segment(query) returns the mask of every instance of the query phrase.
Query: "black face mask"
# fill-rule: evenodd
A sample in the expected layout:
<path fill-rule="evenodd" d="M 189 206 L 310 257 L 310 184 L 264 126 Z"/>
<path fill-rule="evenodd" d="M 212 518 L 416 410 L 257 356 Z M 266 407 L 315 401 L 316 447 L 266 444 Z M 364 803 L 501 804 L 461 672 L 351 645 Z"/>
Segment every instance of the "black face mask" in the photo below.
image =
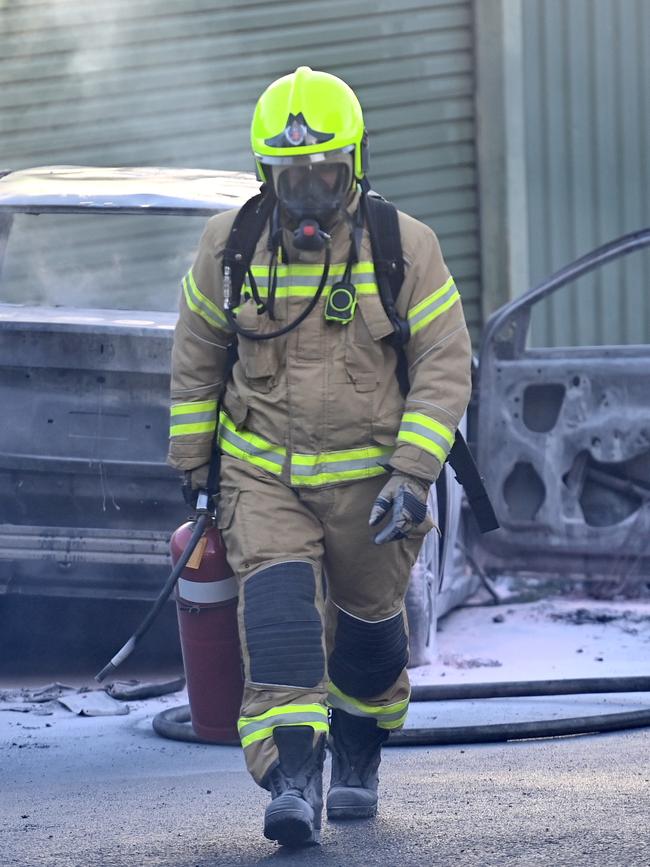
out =
<path fill-rule="evenodd" d="M 351 179 L 349 166 L 344 163 L 328 163 L 324 162 L 292 166 L 288 167 L 277 173 L 276 192 L 278 199 L 290 222 L 296 225 L 306 220 L 317 222 L 321 228 L 326 229 L 331 225 L 338 213 L 344 209 L 350 188 Z"/>

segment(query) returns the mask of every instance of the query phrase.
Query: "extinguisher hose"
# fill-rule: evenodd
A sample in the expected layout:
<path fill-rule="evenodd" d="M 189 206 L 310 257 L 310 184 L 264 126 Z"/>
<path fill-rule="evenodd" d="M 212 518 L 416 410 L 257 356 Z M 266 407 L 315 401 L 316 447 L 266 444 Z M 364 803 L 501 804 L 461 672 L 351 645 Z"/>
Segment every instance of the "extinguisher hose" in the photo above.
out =
<path fill-rule="evenodd" d="M 95 680 L 100 683 L 110 674 L 114 672 L 131 654 L 140 640 L 150 627 L 167 601 L 179 577 L 195 549 L 206 527 L 212 516 L 207 511 L 202 513 L 197 517 L 192 535 L 188 543 L 174 567 L 155 602 L 132 636 L 99 673 L 95 675 Z"/>
<path fill-rule="evenodd" d="M 520 722 L 443 727 L 436 726 L 407 729 L 392 732 L 386 746 L 442 745 L 497 742 L 617 731 L 650 726 L 650 708 L 639 710 L 557 719 L 543 719 Z M 413 686 L 410 701 L 421 702 L 542 696 L 650 692 L 650 676 L 636 676 L 631 677 L 591 678 L 539 681 L 422 686 Z M 199 743 L 212 743 L 197 736 L 191 726 L 191 716 L 189 704 L 164 710 L 153 718 L 153 727 L 157 734 L 170 739 Z"/>

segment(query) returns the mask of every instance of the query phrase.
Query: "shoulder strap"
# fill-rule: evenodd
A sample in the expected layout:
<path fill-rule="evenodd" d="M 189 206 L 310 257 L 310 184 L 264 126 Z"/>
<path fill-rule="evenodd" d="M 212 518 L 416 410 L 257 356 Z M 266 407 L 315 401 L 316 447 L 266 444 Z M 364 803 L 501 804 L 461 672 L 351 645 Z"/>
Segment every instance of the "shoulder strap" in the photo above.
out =
<path fill-rule="evenodd" d="M 397 209 L 394 205 L 376 194 L 370 193 L 364 196 L 366 216 L 370 238 L 375 272 L 381 301 L 394 330 L 390 339 L 397 352 L 398 361 L 396 373 L 402 395 L 406 395 L 409 389 L 408 368 L 404 347 L 410 336 L 408 322 L 397 315 L 396 303 L 404 278 L 404 265 Z"/>
<path fill-rule="evenodd" d="M 395 330 L 395 342 L 401 347 L 409 338 L 407 323 L 398 317 L 395 306 L 404 278 L 404 265 L 397 209 L 394 205 L 375 193 L 364 195 L 366 215 L 370 237 L 374 265 L 380 296 L 387 314 Z"/>
<path fill-rule="evenodd" d="M 499 528 L 499 523 L 482 478 L 468 445 L 461 432 L 457 430 L 455 436 L 455 440 L 447 459 L 454 472 L 456 479 L 464 489 L 469 506 L 476 520 L 481 533 L 486 533 Z"/>
<path fill-rule="evenodd" d="M 394 328 L 393 343 L 398 353 L 397 376 L 401 391 L 405 396 L 409 389 L 408 366 L 404 347 L 410 336 L 408 323 L 398 317 L 395 306 L 404 278 L 404 265 L 397 210 L 394 205 L 376 194 L 370 193 L 365 195 L 366 212 L 376 276 L 381 299 L 387 314 Z M 447 457 L 458 481 L 464 489 L 471 509 L 477 521 L 481 534 L 499 528 L 498 521 L 478 469 L 462 433 L 457 429 L 452 449 Z"/>
<path fill-rule="evenodd" d="M 271 190 L 263 186 L 259 194 L 246 201 L 237 214 L 225 246 L 223 257 L 224 274 L 228 274 L 230 285 L 230 308 L 237 307 L 240 301 L 241 289 L 252 260 L 257 244 L 271 215 L 276 199 Z"/>

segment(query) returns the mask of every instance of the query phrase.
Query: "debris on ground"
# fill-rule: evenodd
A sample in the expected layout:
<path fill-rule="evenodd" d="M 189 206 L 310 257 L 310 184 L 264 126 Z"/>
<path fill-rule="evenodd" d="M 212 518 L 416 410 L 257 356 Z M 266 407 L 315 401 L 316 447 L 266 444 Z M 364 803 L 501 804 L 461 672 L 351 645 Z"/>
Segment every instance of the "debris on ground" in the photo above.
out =
<path fill-rule="evenodd" d="M 0 689 L 0 711 L 20 713 L 28 713 L 39 716 L 52 715 L 58 708 L 63 707 L 77 715 L 88 716 L 124 715 L 130 712 L 129 704 L 123 703 L 127 700 L 136 701 L 163 696 L 183 690 L 185 686 L 185 677 L 176 677 L 157 682 L 132 680 L 126 681 L 117 681 L 105 688 L 97 688 L 84 686 L 76 687 L 57 682 L 37 687 L 28 688 Z"/>
<path fill-rule="evenodd" d="M 431 636 L 430 663 L 410 670 L 411 679 L 416 684 L 438 682 L 441 677 L 454 682 L 486 682 L 495 680 L 497 667 L 499 680 L 522 680 L 630 676 L 647 673 L 645 661 L 650 650 L 650 603 L 645 600 L 601 603 L 579 597 L 571 599 L 564 596 L 534 602 L 478 605 L 476 596 L 469 604 L 446 615 L 439 630 Z"/>
<path fill-rule="evenodd" d="M 121 681 L 116 681 L 105 688 L 108 695 L 116 699 L 127 700 L 139 700 L 157 697 L 180 691 L 185 687 L 185 677 L 178 677 L 174 679 L 160 682 L 141 682 L 137 680 Z"/>
<path fill-rule="evenodd" d="M 637 625 L 641 624 L 650 625 L 650 615 L 637 613 L 627 610 L 620 611 L 608 609 L 579 607 L 573 610 L 561 612 L 551 612 L 548 617 L 555 622 L 563 622 L 578 625 L 615 623 L 622 627 L 632 624 Z"/>
<path fill-rule="evenodd" d="M 445 655 L 440 657 L 440 663 L 445 666 L 460 669 L 493 668 L 502 666 L 502 663 L 498 660 L 487 658 L 470 658 L 455 654 Z"/>
<path fill-rule="evenodd" d="M 82 691 L 80 690 L 71 695 L 62 696 L 58 699 L 59 703 L 77 715 L 86 716 L 103 716 L 128 714 L 130 710 L 129 706 L 111 697 L 103 690 Z"/>

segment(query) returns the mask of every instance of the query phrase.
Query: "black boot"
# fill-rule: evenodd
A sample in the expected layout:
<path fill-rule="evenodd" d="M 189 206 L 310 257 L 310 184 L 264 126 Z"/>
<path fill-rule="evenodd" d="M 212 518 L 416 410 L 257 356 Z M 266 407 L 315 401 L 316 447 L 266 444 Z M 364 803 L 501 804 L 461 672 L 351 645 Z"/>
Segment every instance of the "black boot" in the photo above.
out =
<path fill-rule="evenodd" d="M 329 744 L 332 755 L 332 768 L 331 783 L 327 798 L 327 814 L 329 819 L 350 819 L 369 818 L 376 815 L 377 805 L 378 769 L 381 758 L 381 748 L 389 736 L 389 732 L 378 727 L 373 719 L 353 716 L 339 709 L 332 709 Z"/>
<path fill-rule="evenodd" d="M 271 791 L 272 799 L 265 812 L 264 827 L 264 836 L 285 846 L 298 846 L 318 843 L 320 838 L 322 803 L 322 777 L 325 743 L 325 736 L 321 735 L 313 747 L 313 728 L 306 726 L 284 726 L 275 728 L 273 735 L 279 754 L 279 761 L 269 772 L 264 781 L 264 787 Z"/>

